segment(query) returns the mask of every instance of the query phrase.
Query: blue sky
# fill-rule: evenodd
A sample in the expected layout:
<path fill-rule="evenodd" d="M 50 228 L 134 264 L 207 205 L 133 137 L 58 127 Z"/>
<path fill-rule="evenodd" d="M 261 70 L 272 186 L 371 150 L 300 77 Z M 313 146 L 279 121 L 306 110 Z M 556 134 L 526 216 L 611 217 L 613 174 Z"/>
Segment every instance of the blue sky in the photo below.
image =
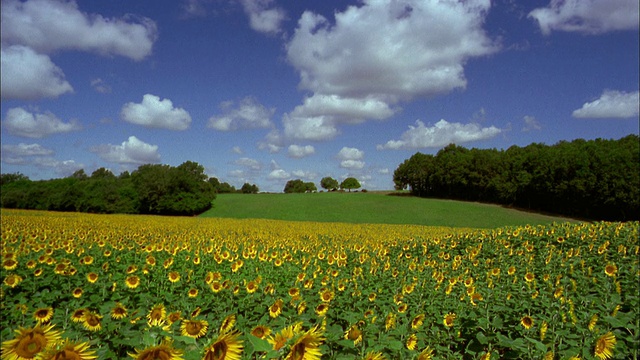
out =
<path fill-rule="evenodd" d="M 416 151 L 433 154 L 451 142 L 467 147 L 506 149 L 512 145 L 525 146 L 533 142 L 553 144 L 561 140 L 615 138 L 638 133 L 639 63 L 638 2 L 633 0 L 497 1 L 350 1 L 258 0 L 108 1 L 2 0 L 1 69 L 2 173 L 20 172 L 34 179 L 63 178 L 82 168 L 89 174 L 102 166 L 118 174 L 146 163 L 161 163 L 176 166 L 190 159 L 204 166 L 207 174 L 238 187 L 247 181 L 265 191 L 281 191 L 289 179 L 318 182 L 327 175 L 340 180 L 353 175 L 368 189 L 392 189 L 393 170 Z"/>

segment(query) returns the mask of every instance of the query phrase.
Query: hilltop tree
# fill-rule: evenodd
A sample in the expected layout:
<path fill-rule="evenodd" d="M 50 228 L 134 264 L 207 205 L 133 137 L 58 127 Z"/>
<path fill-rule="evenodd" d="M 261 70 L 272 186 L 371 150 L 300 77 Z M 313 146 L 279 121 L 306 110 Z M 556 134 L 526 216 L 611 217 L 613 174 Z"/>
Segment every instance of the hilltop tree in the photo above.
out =
<path fill-rule="evenodd" d="M 339 184 L 337 180 L 331 177 L 325 177 L 323 178 L 322 178 L 320 183 L 321 187 L 329 191 L 333 191 L 338 189 L 339 188 Z"/>
<path fill-rule="evenodd" d="M 304 182 L 300 179 L 293 180 L 289 180 L 286 184 L 284 190 L 285 193 L 300 193 L 316 191 L 317 189 L 316 185 L 312 182 Z"/>
<path fill-rule="evenodd" d="M 343 182 L 339 185 L 341 189 L 348 189 L 350 193 L 352 188 L 353 189 L 357 189 L 361 187 L 361 185 L 357 179 L 353 177 L 349 177 L 342 181 Z"/>
<path fill-rule="evenodd" d="M 241 188 L 241 193 L 246 194 L 255 194 L 259 192 L 259 190 L 258 186 L 254 184 L 244 183 L 242 187 Z"/>

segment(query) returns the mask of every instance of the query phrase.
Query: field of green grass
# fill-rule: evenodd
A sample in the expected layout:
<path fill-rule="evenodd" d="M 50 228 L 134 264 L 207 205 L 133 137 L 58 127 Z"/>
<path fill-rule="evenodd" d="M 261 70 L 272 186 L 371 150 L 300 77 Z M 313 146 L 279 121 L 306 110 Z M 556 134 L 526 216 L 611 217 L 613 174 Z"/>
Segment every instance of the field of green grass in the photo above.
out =
<path fill-rule="evenodd" d="M 205 217 L 234 218 L 244 219 L 253 218 L 302 221 L 364 223 L 410 224 L 437 226 L 483 228 L 492 228 L 504 226 L 549 224 L 553 222 L 563 222 L 569 219 L 509 209 L 496 205 L 464 202 L 451 200 L 429 199 L 407 196 L 392 196 L 382 193 L 355 193 L 324 193 L 290 194 L 219 194 L 214 201 L 214 207 L 200 216 Z"/>

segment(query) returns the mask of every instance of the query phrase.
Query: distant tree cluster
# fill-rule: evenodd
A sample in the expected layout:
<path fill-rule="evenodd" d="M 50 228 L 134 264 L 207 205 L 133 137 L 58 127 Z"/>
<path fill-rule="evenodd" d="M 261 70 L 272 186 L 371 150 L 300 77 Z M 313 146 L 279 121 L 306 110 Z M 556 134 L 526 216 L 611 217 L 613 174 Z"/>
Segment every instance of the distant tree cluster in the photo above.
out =
<path fill-rule="evenodd" d="M 357 179 L 352 177 L 348 177 L 340 183 L 332 177 L 325 177 L 321 179 L 320 184 L 323 189 L 330 191 L 335 191 L 339 189 L 347 189 L 351 192 L 351 189 L 357 189 L 361 187 L 361 185 Z M 300 179 L 293 180 L 290 180 L 285 184 L 284 193 L 296 193 L 313 192 L 317 191 L 316 185 L 312 182 L 305 182 Z"/>
<path fill-rule="evenodd" d="M 524 147 L 512 146 L 506 150 L 466 148 L 452 144 L 440 150 L 435 156 L 417 153 L 405 161 L 395 170 L 393 178 L 396 189 L 410 188 L 412 193 L 418 196 L 490 202 L 591 219 L 612 220 L 640 220 L 640 138 L 636 135 L 630 135 L 618 140 L 575 140 L 571 142 L 562 141 L 552 146 L 536 143 Z"/>
<path fill-rule="evenodd" d="M 305 182 L 300 179 L 293 180 L 289 180 L 286 184 L 284 188 L 284 193 L 298 193 L 313 192 L 317 191 L 316 185 L 312 182 Z"/>
<path fill-rule="evenodd" d="M 205 175 L 203 165 L 188 161 L 176 167 L 167 165 L 151 164 L 143 165 L 131 173 L 125 172 L 116 177 L 110 170 L 103 168 L 98 169 L 89 176 L 82 170 L 77 171 L 71 176 L 66 178 L 38 181 L 32 181 L 22 174 L 3 174 L 1 178 L 1 206 L 7 208 L 12 208 L 99 213 L 128 213 L 174 215 L 194 215 L 210 209 L 215 196 L 214 188 Z"/>
<path fill-rule="evenodd" d="M 219 179 L 215 178 L 216 177 L 212 177 L 207 180 L 213 186 L 214 192 L 218 194 L 233 193 L 254 194 L 259 192 L 258 186 L 254 184 L 244 183 L 241 189 L 237 189 L 233 186 L 226 182 L 220 183 Z"/>

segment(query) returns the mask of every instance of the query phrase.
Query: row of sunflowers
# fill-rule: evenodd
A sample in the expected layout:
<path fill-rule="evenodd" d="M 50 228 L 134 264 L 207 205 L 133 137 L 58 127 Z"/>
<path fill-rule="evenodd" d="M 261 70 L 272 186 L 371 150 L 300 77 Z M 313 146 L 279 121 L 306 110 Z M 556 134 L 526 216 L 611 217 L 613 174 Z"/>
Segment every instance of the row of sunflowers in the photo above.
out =
<path fill-rule="evenodd" d="M 567 223 L 482 230 L 404 225 L 352 224 L 108 215 L 2 210 L 2 258 L 0 298 L 1 359 L 267 359 L 607 359 L 638 358 L 639 296 L 639 264 L 638 223 Z"/>

